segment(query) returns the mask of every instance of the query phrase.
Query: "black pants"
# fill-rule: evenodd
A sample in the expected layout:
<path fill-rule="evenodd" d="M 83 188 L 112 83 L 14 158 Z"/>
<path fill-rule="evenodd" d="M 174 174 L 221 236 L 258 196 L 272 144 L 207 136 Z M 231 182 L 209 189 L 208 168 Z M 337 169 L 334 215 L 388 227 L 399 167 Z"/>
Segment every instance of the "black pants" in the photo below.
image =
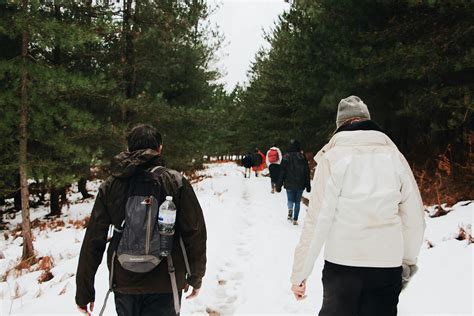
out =
<path fill-rule="evenodd" d="M 344 266 L 325 261 L 322 278 L 323 286 L 323 303 L 319 316 L 393 316 L 397 315 L 397 308 L 398 300 L 401 289 L 401 267 L 391 268 L 376 268 L 354 267 Z"/>
<path fill-rule="evenodd" d="M 165 294 L 126 294 L 114 292 L 116 309 L 118 316 L 176 316 L 173 299 L 173 293 Z M 181 291 L 179 294 L 181 300 Z"/>
<path fill-rule="evenodd" d="M 280 175 L 281 166 L 278 164 L 270 164 L 269 167 L 270 176 L 272 185 L 272 188 L 274 183 L 275 185 L 278 180 Z"/>

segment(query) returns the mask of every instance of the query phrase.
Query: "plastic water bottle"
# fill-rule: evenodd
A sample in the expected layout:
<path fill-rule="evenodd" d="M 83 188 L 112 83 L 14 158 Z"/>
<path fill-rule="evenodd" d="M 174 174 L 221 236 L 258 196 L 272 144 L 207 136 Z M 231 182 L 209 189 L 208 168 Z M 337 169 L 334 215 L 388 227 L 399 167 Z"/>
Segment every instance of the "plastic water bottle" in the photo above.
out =
<path fill-rule="evenodd" d="M 158 226 L 160 237 L 160 256 L 164 257 L 168 256 L 171 252 L 173 243 L 173 238 L 175 230 L 174 228 L 176 219 L 176 207 L 172 200 L 173 200 L 172 196 L 166 196 L 166 200 L 159 206 Z"/>

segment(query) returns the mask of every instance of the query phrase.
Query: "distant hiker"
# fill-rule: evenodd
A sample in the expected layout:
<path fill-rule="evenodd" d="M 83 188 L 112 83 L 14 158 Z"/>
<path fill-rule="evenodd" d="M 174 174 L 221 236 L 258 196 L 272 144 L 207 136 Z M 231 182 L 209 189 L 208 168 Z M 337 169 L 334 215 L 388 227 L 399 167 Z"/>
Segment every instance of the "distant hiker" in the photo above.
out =
<path fill-rule="evenodd" d="M 243 156 L 241 163 L 242 165 L 245 169 L 244 178 L 247 178 L 247 173 L 249 179 L 251 175 L 252 159 L 252 154 L 249 152 Z"/>
<path fill-rule="evenodd" d="M 255 176 L 258 177 L 260 173 L 264 168 L 265 162 L 265 155 L 257 148 L 251 157 L 252 159 L 252 168 L 255 173 Z"/>
<path fill-rule="evenodd" d="M 323 304 L 319 315 L 377 315 L 392 316 L 397 314 L 397 306 L 402 285 L 402 265 L 405 283 L 415 273 L 418 253 L 422 244 L 425 226 L 423 205 L 417 185 L 409 165 L 395 145 L 370 118 L 368 108 L 360 98 L 352 96 L 340 101 L 338 108 L 335 134 L 315 157 L 317 164 L 309 206 L 300 240 L 295 252 L 292 276 L 292 290 L 299 301 L 305 297 L 306 282 L 324 244 L 325 265 L 322 272 L 323 290 Z"/>
<path fill-rule="evenodd" d="M 292 140 L 288 150 L 282 158 L 280 174 L 276 186 L 276 191 L 281 192 L 282 185 L 285 187 L 287 194 L 288 215 L 287 219 L 293 222 L 294 226 L 298 224 L 298 220 L 301 200 L 304 189 L 310 192 L 311 188 L 308 163 L 305 157 L 301 152 L 301 146 L 298 140 Z"/>
<path fill-rule="evenodd" d="M 278 180 L 280 172 L 281 167 L 280 164 L 282 159 L 282 155 L 281 150 L 275 145 L 277 144 L 273 144 L 269 150 L 267 151 L 266 158 L 266 163 L 269 169 L 271 181 L 271 193 L 275 193 L 276 184 Z"/>
<path fill-rule="evenodd" d="M 112 175 L 100 187 L 89 221 L 80 254 L 76 277 L 76 303 L 81 313 L 88 314 L 93 310 L 95 299 L 94 278 L 107 244 L 109 226 L 113 224 L 113 236 L 107 249 L 107 263 L 110 270 L 110 279 L 109 290 L 114 292 L 117 315 L 175 315 L 179 312 L 182 290 L 187 291 L 190 285 L 193 289 L 187 299 L 198 296 L 206 265 L 206 228 L 201 208 L 191 185 L 179 172 L 163 167 L 161 135 L 156 129 L 148 125 L 138 125 L 132 129 L 128 136 L 128 151 L 120 153 L 113 159 L 111 167 Z M 160 257 L 160 236 L 157 232 L 158 220 L 164 223 L 175 223 L 171 256 Z M 176 205 L 177 211 L 173 217 L 162 218 L 158 219 L 158 207 L 165 201 L 165 197 Z"/>

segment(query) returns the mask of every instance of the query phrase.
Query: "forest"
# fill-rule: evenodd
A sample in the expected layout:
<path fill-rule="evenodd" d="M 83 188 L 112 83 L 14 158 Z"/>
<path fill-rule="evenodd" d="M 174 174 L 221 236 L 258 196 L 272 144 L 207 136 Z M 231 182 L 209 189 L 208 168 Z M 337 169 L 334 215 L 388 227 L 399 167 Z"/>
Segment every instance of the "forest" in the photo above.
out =
<path fill-rule="evenodd" d="M 158 127 L 164 138 L 164 157 L 169 167 L 188 173 L 201 167 L 204 156 L 237 155 L 259 148 L 266 149 L 275 142 L 284 150 L 291 138 L 301 140 L 305 151 L 315 153 L 325 144 L 334 132 L 338 100 L 356 94 L 368 105 L 372 118 L 390 136 L 410 162 L 427 205 L 449 203 L 473 198 L 474 168 L 474 102 L 474 5 L 471 1 L 319 0 L 295 0 L 266 36 L 271 48 L 259 51 L 249 69 L 248 82 L 228 91 L 218 80 L 223 72 L 216 68 L 217 53 L 225 39 L 208 20 L 214 9 L 205 0 L 126 0 L 122 1 L 10 0 L 0 2 L 0 200 L 2 216 L 21 211 L 27 225 L 30 207 L 49 204 L 52 216 L 59 215 L 67 202 L 66 191 L 75 183 L 84 198 L 90 198 L 85 185 L 88 180 L 107 177 L 110 158 L 126 149 L 125 136 L 129 129 L 140 122 Z M 28 258 L 32 251 L 27 249 L 23 258 Z"/>

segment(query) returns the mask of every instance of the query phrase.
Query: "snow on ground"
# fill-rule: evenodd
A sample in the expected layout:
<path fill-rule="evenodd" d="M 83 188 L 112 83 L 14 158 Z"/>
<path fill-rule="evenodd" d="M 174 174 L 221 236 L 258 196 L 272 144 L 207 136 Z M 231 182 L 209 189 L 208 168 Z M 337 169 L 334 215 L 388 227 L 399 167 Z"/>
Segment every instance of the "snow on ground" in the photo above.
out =
<path fill-rule="evenodd" d="M 289 281 L 294 249 L 298 241 L 305 215 L 305 207 L 302 208 L 299 226 L 290 225 L 286 219 L 286 197 L 284 193 L 270 194 L 270 178 L 259 178 L 243 179 L 243 169 L 231 163 L 210 165 L 201 174 L 211 176 L 193 186 L 204 210 L 208 233 L 208 266 L 200 296 L 192 301 L 184 301 L 182 314 L 204 315 L 213 311 L 223 314 L 317 314 L 322 302 L 321 272 L 324 261 L 320 258 L 316 263 L 313 274 L 308 281 L 308 299 L 298 303 L 291 294 Z M 473 279 L 473 245 L 455 239 L 460 227 L 473 224 L 474 204 L 458 203 L 447 216 L 427 219 L 426 239 L 435 247 L 429 248 L 424 244 L 419 260 L 419 271 L 405 291 L 400 296 L 399 315 L 472 315 Z M 40 285 L 37 281 L 41 271 L 33 272 L 16 277 L 11 274 L 1 285 L 2 315 L 40 315 L 68 315 L 77 314 L 74 301 L 75 287 L 74 275 L 84 230 L 66 224 L 66 228 L 40 232 L 35 230 L 35 248 L 40 256 L 50 255 L 54 260 L 53 279 Z M 6 259 L 0 259 L 0 275 L 15 265 L 21 253 L 21 238 L 5 240 L 4 236 L 0 236 L 0 248 Z M 107 270 L 103 261 L 96 277 L 96 315 L 100 309 L 107 289 Z M 92 199 L 86 203 L 73 204 L 66 214 L 65 222 L 83 218 L 91 212 Z M 109 298 L 106 314 L 115 315 L 113 298 Z M 32 219 L 46 215 L 47 210 L 36 210 L 32 212 Z M 12 224 L 18 223 L 20 219 L 13 219 Z M 97 182 L 92 186 L 97 190 Z"/>

